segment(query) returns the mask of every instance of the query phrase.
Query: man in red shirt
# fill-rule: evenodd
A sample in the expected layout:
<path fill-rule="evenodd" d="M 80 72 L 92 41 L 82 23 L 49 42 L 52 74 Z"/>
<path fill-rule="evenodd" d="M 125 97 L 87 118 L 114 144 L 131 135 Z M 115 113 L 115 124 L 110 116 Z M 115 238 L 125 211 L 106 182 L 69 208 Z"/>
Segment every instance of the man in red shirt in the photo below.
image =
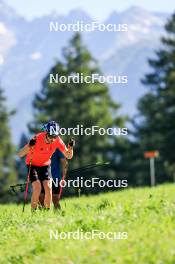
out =
<path fill-rule="evenodd" d="M 23 157 L 26 156 L 26 163 L 32 185 L 33 193 L 32 191 L 31 206 L 32 210 L 38 209 L 37 208 L 41 191 L 41 181 L 45 191 L 45 197 L 44 204 L 45 208 L 49 209 L 51 204 L 52 196 L 52 189 L 51 172 L 50 167 L 52 154 L 58 149 L 62 152 L 67 159 L 72 159 L 73 155 L 73 147 L 75 143 L 74 141 L 70 141 L 67 148 L 64 143 L 59 136 L 59 126 L 55 121 L 51 121 L 44 125 L 44 132 L 39 133 L 34 137 L 30 141 L 30 142 L 21 149 L 18 154 L 19 157 Z"/>

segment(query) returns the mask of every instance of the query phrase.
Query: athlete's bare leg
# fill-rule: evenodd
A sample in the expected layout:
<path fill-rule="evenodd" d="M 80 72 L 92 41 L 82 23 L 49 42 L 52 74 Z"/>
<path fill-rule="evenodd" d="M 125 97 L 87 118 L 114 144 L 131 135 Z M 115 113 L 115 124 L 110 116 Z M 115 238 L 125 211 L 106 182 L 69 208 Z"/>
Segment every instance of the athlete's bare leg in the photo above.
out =
<path fill-rule="evenodd" d="M 51 179 L 49 180 L 45 180 L 43 181 L 43 185 L 45 192 L 44 204 L 45 208 L 50 209 L 52 198 L 52 181 Z"/>
<path fill-rule="evenodd" d="M 59 199 L 58 194 L 53 194 L 52 200 L 53 199 L 54 208 L 55 210 L 60 209 L 61 209 L 61 207 L 59 203 Z"/>
<path fill-rule="evenodd" d="M 39 200 L 40 208 L 44 207 L 44 198 L 45 194 L 43 193 L 41 193 L 39 197 Z"/>
<path fill-rule="evenodd" d="M 31 203 L 31 207 L 33 210 L 37 209 L 38 204 L 39 200 L 39 198 L 41 190 L 41 184 L 39 180 L 32 182 L 32 194 Z"/>

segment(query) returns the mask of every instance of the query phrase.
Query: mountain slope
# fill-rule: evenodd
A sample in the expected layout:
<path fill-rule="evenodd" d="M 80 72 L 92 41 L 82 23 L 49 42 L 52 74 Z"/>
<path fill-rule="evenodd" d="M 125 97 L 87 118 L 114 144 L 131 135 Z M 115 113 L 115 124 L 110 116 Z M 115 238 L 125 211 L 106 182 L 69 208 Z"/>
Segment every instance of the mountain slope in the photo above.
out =
<path fill-rule="evenodd" d="M 61 16 L 53 14 L 35 19 L 32 21 L 27 21 L 18 15 L 15 11 L 0 0 L 0 75 L 1 85 L 5 90 L 8 100 L 9 106 L 17 108 L 17 115 L 13 118 L 11 123 L 15 142 L 19 141 L 19 136 L 26 127 L 26 124 L 32 116 L 31 101 L 34 93 L 41 88 L 41 82 L 55 62 L 56 58 L 61 58 L 61 49 L 66 46 L 69 40 L 72 36 L 74 32 L 49 32 L 49 21 L 56 21 L 59 23 L 75 23 L 80 20 L 87 24 L 94 20 L 82 10 L 73 10 L 66 16 Z M 110 85 L 110 92 L 114 99 L 121 102 L 123 106 L 122 112 L 133 114 L 136 110 L 136 103 L 139 97 L 144 93 L 145 89 L 140 83 L 140 78 L 148 71 L 147 58 L 152 56 L 153 52 L 159 45 L 159 39 L 163 32 L 163 26 L 167 18 L 167 14 L 153 13 L 138 7 L 133 7 L 120 13 L 114 12 L 108 17 L 104 23 L 128 24 L 128 32 L 101 32 L 97 31 L 91 32 L 82 32 L 83 36 L 84 42 L 92 53 L 94 57 L 98 60 L 105 75 L 109 74 L 124 75 L 128 76 L 128 85 Z M 23 123 L 18 131 L 14 130 L 15 125 L 23 118 L 25 116 Z"/>

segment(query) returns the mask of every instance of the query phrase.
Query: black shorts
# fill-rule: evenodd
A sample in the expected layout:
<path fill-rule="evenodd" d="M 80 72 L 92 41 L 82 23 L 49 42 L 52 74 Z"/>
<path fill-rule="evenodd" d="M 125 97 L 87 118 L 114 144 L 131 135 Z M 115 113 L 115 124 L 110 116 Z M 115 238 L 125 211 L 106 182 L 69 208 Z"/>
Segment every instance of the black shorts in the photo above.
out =
<path fill-rule="evenodd" d="M 54 185 L 54 181 L 52 181 L 52 194 L 59 194 L 60 190 L 60 182 L 55 182 L 55 183 Z M 43 185 L 42 186 L 41 194 L 42 192 L 44 194 L 45 193 Z"/>
<path fill-rule="evenodd" d="M 31 166 L 30 172 L 30 177 L 29 175 L 31 183 L 35 181 L 40 180 L 41 182 L 45 180 L 50 180 L 51 178 L 51 167 L 49 166 L 44 166 L 40 167 L 36 166 Z M 29 168 L 30 166 L 28 165 L 27 164 L 28 171 L 29 173 Z"/>

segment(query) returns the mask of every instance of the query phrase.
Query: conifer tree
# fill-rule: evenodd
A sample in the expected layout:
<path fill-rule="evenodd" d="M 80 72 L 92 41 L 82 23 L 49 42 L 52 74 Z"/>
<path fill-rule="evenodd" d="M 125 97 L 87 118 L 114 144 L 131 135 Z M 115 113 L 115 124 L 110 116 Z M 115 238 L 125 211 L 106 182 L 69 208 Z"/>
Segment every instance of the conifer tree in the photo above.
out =
<path fill-rule="evenodd" d="M 9 185 L 15 183 L 16 181 L 16 175 L 14 157 L 14 149 L 11 140 L 11 135 L 9 125 L 9 119 L 12 113 L 8 113 L 6 106 L 6 98 L 4 97 L 2 89 L 0 89 L 0 195 L 2 199 L 4 197 L 3 196 L 8 189 L 9 189 Z"/>
<path fill-rule="evenodd" d="M 142 82 L 149 88 L 149 92 L 141 98 L 138 104 L 139 116 L 135 119 L 136 137 L 142 150 L 157 150 L 160 152 L 159 163 L 158 167 L 159 171 L 157 180 L 160 182 L 167 180 L 175 176 L 175 156 L 174 152 L 175 144 L 175 81 L 175 12 L 165 26 L 166 34 L 161 41 L 162 44 L 160 49 L 156 53 L 156 58 L 149 60 L 149 64 L 152 68 L 152 72 L 146 75 Z"/>

